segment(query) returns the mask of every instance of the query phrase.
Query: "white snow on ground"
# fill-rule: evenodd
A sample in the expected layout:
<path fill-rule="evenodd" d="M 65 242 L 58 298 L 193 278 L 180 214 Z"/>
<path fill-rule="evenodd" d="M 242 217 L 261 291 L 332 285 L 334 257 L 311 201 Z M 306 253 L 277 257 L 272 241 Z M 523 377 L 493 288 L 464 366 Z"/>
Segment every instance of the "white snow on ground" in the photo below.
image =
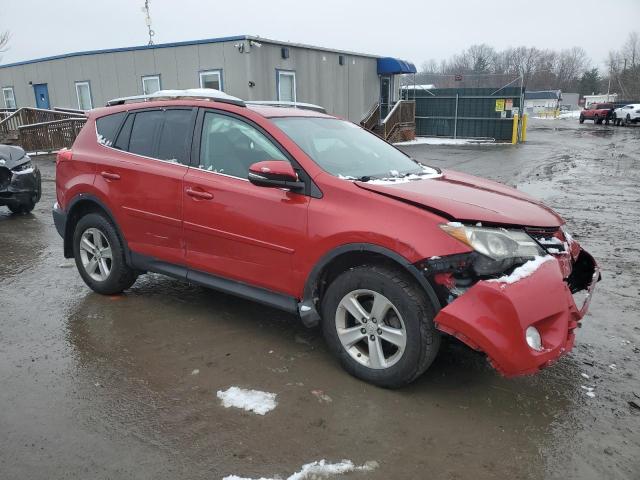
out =
<path fill-rule="evenodd" d="M 375 469 L 380 465 L 375 461 L 370 461 L 360 466 L 356 466 L 351 460 L 343 460 L 337 463 L 329 463 L 323 459 L 321 460 L 312 462 L 302 466 L 300 471 L 289 476 L 286 480 L 307 480 L 324 478 L 356 471 L 371 471 Z M 223 478 L 223 480 L 278 480 L 278 478 L 269 478 L 262 477 L 258 479 L 253 479 L 246 477 L 241 477 L 234 475 L 230 475 Z"/>
<path fill-rule="evenodd" d="M 534 118 L 538 120 L 547 120 L 570 119 L 575 119 L 579 118 L 581 110 L 576 110 L 572 111 L 569 111 L 561 112 L 558 117 L 548 116 L 534 116 L 531 118 Z"/>
<path fill-rule="evenodd" d="M 428 145 L 468 145 L 472 144 L 476 145 L 480 144 L 485 145 L 501 145 L 490 139 L 458 139 L 434 137 L 417 137 L 413 140 L 394 143 L 395 146 Z"/>
<path fill-rule="evenodd" d="M 254 390 L 248 390 L 233 386 L 224 391 L 217 391 L 217 397 L 222 400 L 223 406 L 227 408 L 232 407 L 240 408 L 260 415 L 264 415 L 275 408 L 277 404 L 276 398 L 277 394 Z"/>
<path fill-rule="evenodd" d="M 509 284 L 515 283 L 531 275 L 543 264 L 548 261 L 555 260 L 552 256 L 538 256 L 527 262 L 521 266 L 516 268 L 510 275 L 506 275 L 496 279 L 487 280 L 489 282 L 495 282 Z"/>

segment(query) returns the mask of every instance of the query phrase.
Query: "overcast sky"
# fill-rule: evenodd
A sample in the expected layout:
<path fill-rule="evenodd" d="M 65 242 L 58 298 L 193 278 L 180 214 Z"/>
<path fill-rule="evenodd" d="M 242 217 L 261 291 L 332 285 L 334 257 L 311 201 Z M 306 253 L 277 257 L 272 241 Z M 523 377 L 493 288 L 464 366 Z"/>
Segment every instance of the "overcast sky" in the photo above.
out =
<path fill-rule="evenodd" d="M 608 51 L 619 48 L 631 30 L 640 31 L 640 0 L 532 0 L 525 2 L 510 0 L 441 0 L 432 2 L 415 0 L 390 1 L 368 0 L 150 0 L 155 42 L 159 43 L 246 34 L 346 50 L 405 58 L 419 65 L 428 58 L 443 59 L 475 43 L 486 43 L 499 49 L 523 44 L 540 48 L 559 49 L 582 45 L 596 65 L 602 67 Z M 0 0 L 0 31 L 11 30 L 9 50 L 3 53 L 1 64 L 70 52 L 147 44 L 147 33 L 141 8 L 145 0 Z"/>

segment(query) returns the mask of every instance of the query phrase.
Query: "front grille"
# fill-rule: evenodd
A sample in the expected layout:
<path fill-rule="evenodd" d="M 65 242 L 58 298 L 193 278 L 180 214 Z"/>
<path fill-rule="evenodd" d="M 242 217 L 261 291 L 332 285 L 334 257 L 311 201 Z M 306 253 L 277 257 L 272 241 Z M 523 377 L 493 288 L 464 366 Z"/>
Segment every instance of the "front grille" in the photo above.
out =
<path fill-rule="evenodd" d="M 527 227 L 525 231 L 549 253 L 556 254 L 566 252 L 568 248 L 565 237 L 562 231 L 558 228 Z"/>
<path fill-rule="evenodd" d="M 11 181 L 12 175 L 11 171 L 8 168 L 4 167 L 0 167 L 0 190 L 2 190 L 6 189 L 9 185 Z"/>

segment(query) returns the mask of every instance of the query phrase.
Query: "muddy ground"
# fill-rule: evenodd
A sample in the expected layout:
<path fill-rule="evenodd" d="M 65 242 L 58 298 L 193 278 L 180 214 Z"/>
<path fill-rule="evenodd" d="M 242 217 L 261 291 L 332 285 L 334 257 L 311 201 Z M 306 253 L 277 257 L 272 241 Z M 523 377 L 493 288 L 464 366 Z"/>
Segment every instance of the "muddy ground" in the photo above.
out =
<path fill-rule="evenodd" d="M 494 178 L 539 196 L 565 216 L 572 232 L 599 261 L 604 273 L 572 353 L 537 376 L 506 380 L 495 373 L 481 356 L 457 344 L 448 344 L 428 372 L 410 387 L 397 391 L 380 390 L 347 376 L 329 354 L 318 330 L 306 330 L 290 315 L 157 275 L 144 275 L 125 296 L 105 297 L 92 293 L 82 282 L 72 261 L 65 259 L 49 212 L 54 200 L 54 164 L 50 158 L 38 159 L 44 178 L 44 197 L 32 215 L 14 216 L 0 207 L 0 479 L 218 479 L 230 474 L 249 477 L 288 476 L 309 461 L 350 459 L 359 464 L 375 459 L 380 465 L 372 472 L 350 474 L 349 478 L 396 479 L 507 479 L 640 479 L 640 413 L 627 402 L 640 403 L 640 129 L 578 124 L 576 120 L 532 121 L 526 146 L 405 147 L 412 155 L 436 165 Z M 220 406 L 215 391 L 234 385 L 278 393 L 279 407 L 264 417 Z M 595 398 L 588 397 L 582 387 L 594 387 Z"/>

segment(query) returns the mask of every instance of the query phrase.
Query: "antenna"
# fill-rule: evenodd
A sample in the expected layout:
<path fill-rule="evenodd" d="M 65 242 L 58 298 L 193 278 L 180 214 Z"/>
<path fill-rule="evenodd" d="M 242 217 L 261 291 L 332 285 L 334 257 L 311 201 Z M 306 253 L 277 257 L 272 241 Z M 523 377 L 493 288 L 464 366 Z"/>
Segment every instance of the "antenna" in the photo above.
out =
<path fill-rule="evenodd" d="M 148 45 L 154 45 L 153 38 L 155 33 L 152 27 L 152 23 L 150 14 L 150 10 L 149 6 L 150 0 L 145 0 L 144 6 L 142 7 L 142 11 L 145 15 L 145 22 L 148 29 L 149 40 Z"/>

